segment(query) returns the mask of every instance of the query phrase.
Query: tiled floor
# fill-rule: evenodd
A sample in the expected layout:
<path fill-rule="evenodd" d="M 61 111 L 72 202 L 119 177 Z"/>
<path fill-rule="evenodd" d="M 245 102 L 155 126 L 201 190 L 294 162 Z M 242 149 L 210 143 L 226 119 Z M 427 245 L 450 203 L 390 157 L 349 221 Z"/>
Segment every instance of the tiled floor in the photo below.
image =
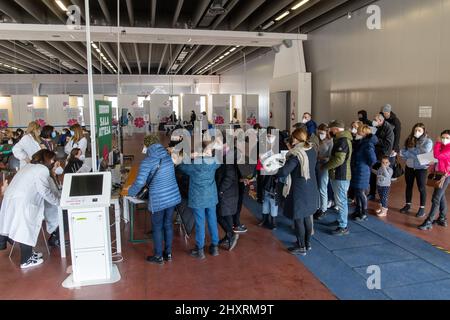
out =
<path fill-rule="evenodd" d="M 53 250 L 42 266 L 23 272 L 18 267 L 19 250 L 15 251 L 12 260 L 8 259 L 9 249 L 0 253 L 0 299 L 335 299 L 334 295 L 300 262 L 293 256 L 286 253 L 284 246 L 270 231 L 264 230 L 256 226 L 256 220 L 245 207 L 242 213 L 242 220 L 249 228 L 249 233 L 242 235 L 236 250 L 229 252 L 221 251 L 221 256 L 211 257 L 199 262 L 189 256 L 188 251 L 193 243 L 186 244 L 182 236 L 177 231 L 174 242 L 174 262 L 161 266 L 149 265 L 143 260 L 151 252 L 151 244 L 132 244 L 128 242 L 128 227 L 123 226 L 123 251 L 124 261 L 118 264 L 123 279 L 117 284 L 87 287 L 70 290 L 61 287 L 61 283 L 67 277 L 66 266 L 71 263 L 60 259 L 58 250 Z M 450 229 L 437 228 L 428 232 L 420 232 L 415 228 L 421 220 L 400 214 L 398 210 L 403 204 L 403 182 L 399 182 L 394 185 L 391 200 L 392 209 L 386 221 L 394 226 L 439 246 L 450 249 Z M 135 154 L 135 161 L 142 159 L 142 135 L 137 134 L 132 138 L 125 141 L 126 154 Z M 38 239 L 38 249 L 44 251 L 42 239 Z"/>

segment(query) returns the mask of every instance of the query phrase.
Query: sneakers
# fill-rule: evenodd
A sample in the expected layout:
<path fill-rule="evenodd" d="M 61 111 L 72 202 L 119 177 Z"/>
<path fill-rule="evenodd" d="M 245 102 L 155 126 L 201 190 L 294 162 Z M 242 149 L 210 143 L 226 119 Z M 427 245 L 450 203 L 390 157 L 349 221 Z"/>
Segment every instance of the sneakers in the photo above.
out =
<path fill-rule="evenodd" d="M 228 251 L 232 251 L 236 246 L 239 238 L 239 234 L 234 234 L 232 238 L 229 242 L 229 246 Z"/>
<path fill-rule="evenodd" d="M 368 218 L 367 214 L 363 213 L 361 213 L 357 215 L 354 218 L 354 220 L 358 222 L 367 221 L 368 219 Z"/>
<path fill-rule="evenodd" d="M 380 205 L 378 209 L 375 210 L 375 212 L 377 215 L 381 213 L 383 209 L 384 208 Z"/>
<path fill-rule="evenodd" d="M 306 249 L 307 251 L 311 251 L 312 249 L 311 244 L 310 243 L 306 243 Z"/>
<path fill-rule="evenodd" d="M 349 230 L 346 226 L 346 228 L 338 227 L 336 230 L 332 231 L 332 235 L 339 236 L 347 235 L 349 234 Z"/>
<path fill-rule="evenodd" d="M 417 218 L 421 218 L 425 216 L 425 208 L 421 208 L 423 207 L 419 208 L 419 210 L 416 215 Z"/>
<path fill-rule="evenodd" d="M 335 206 L 335 202 L 333 200 L 329 200 L 327 206 L 328 210 L 329 209 Z"/>
<path fill-rule="evenodd" d="M 167 254 L 164 252 L 163 255 L 163 259 L 168 262 L 170 262 L 174 259 L 173 258 L 171 253 Z"/>
<path fill-rule="evenodd" d="M 401 210 L 400 208 L 400 213 L 408 214 L 410 209 L 411 209 L 411 205 L 410 204 L 406 204 Z"/>
<path fill-rule="evenodd" d="M 376 199 L 376 195 L 372 194 L 369 194 L 367 197 L 368 200 L 370 201 L 374 201 Z"/>
<path fill-rule="evenodd" d="M 196 258 L 200 260 L 206 259 L 205 258 L 204 249 L 199 249 L 198 247 L 194 247 L 196 248 L 192 249 L 190 254 L 191 256 Z"/>
<path fill-rule="evenodd" d="M 40 259 L 44 256 L 43 255 L 41 252 L 34 252 L 33 250 L 32 256 L 35 260 Z"/>
<path fill-rule="evenodd" d="M 218 256 L 219 254 L 219 249 L 218 245 L 211 245 L 209 248 L 209 253 L 213 256 Z"/>
<path fill-rule="evenodd" d="M 381 208 L 380 212 L 377 212 L 377 216 L 380 217 L 386 217 L 388 212 L 388 209 L 386 208 Z"/>
<path fill-rule="evenodd" d="M 233 232 L 238 234 L 242 233 L 246 233 L 248 231 L 247 227 L 243 224 L 240 225 L 235 227 L 233 227 Z"/>
<path fill-rule="evenodd" d="M 433 228 L 432 222 L 427 219 L 427 220 L 424 221 L 423 224 L 418 227 L 418 229 L 423 231 L 430 230 Z"/>
<path fill-rule="evenodd" d="M 269 219 L 269 224 L 268 228 L 271 230 L 276 230 L 277 228 L 276 217 L 270 216 Z"/>
<path fill-rule="evenodd" d="M 314 215 L 314 217 L 313 215 L 314 220 L 321 220 L 326 216 L 326 212 L 322 211 L 323 210 L 318 210 Z"/>
<path fill-rule="evenodd" d="M 433 222 L 434 225 L 434 223 L 437 224 L 442 227 L 447 227 L 448 225 L 447 219 L 438 219 Z"/>
<path fill-rule="evenodd" d="M 299 255 L 306 256 L 307 252 L 307 249 L 303 247 L 295 246 L 296 247 L 292 247 L 288 248 L 289 253 L 293 254 L 294 255 Z"/>
<path fill-rule="evenodd" d="M 32 256 L 31 256 L 26 263 L 21 264 L 20 267 L 22 269 L 26 269 L 37 266 L 43 263 L 44 261 L 44 260 L 40 258 L 36 259 Z"/>
<path fill-rule="evenodd" d="M 163 257 L 151 256 L 150 256 L 146 258 L 146 261 L 153 264 L 163 265 L 164 264 L 164 260 Z"/>
<path fill-rule="evenodd" d="M 222 249 L 227 250 L 229 250 L 231 246 L 230 241 L 226 235 L 224 238 L 219 241 L 219 245 Z"/>

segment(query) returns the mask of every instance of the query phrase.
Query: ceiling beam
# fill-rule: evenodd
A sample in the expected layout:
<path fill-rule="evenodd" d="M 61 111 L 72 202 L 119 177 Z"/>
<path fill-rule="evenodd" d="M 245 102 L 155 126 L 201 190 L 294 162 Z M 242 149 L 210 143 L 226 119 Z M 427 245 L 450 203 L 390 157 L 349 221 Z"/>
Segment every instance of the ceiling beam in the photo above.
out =
<path fill-rule="evenodd" d="M 132 70 L 131 69 L 127 58 L 125 54 L 124 53 L 122 46 L 120 46 L 120 54 L 130 74 L 132 74 Z M 114 52 L 117 52 L 117 44 L 115 43 L 111 43 L 112 49 L 113 47 Z"/>
<path fill-rule="evenodd" d="M 46 68 L 40 67 L 29 62 L 25 60 L 19 58 L 13 54 L 12 54 L 6 50 L 2 49 L 0 49 L 0 53 L 3 58 L 3 59 L 7 59 L 12 62 L 17 63 L 17 65 L 20 65 L 33 70 L 38 70 L 39 72 L 46 73 L 50 71 Z"/>
<path fill-rule="evenodd" d="M 116 67 L 119 73 L 120 72 L 121 74 L 122 70 L 122 66 L 119 64 L 118 63 L 116 54 L 114 53 L 109 44 L 110 43 L 102 43 L 102 47 L 105 51 L 109 57 L 111 61 Z"/>
<path fill-rule="evenodd" d="M 210 0 L 198 0 L 199 4 L 197 7 L 197 9 L 193 16 L 192 25 L 193 28 L 197 27 L 206 10 L 209 6 L 210 4 Z"/>
<path fill-rule="evenodd" d="M 156 14 L 157 4 L 157 0 L 151 0 L 151 21 L 150 25 L 153 29 L 155 27 L 156 23 Z"/>
<path fill-rule="evenodd" d="M 151 66 L 152 50 L 152 44 L 149 44 L 149 48 L 148 61 L 148 74 L 151 74 Z"/>
<path fill-rule="evenodd" d="M 168 74 L 175 62 L 179 55 L 182 51 L 185 46 L 186 45 L 178 45 L 176 49 L 175 50 L 175 54 L 171 56 L 169 64 L 169 66 L 166 71 L 166 74 Z"/>
<path fill-rule="evenodd" d="M 212 51 L 202 62 L 195 65 L 195 70 L 193 73 L 193 74 L 197 74 L 197 72 L 201 70 L 209 64 L 209 62 L 217 59 L 221 56 L 225 54 L 230 49 L 227 47 L 214 47 L 213 53 Z"/>
<path fill-rule="evenodd" d="M 221 15 L 218 17 L 216 19 L 212 25 L 211 24 L 211 29 L 215 30 L 221 23 L 225 18 L 237 4 L 238 4 L 239 0 L 231 0 L 227 5 L 225 9 L 226 9 L 226 13 Z"/>
<path fill-rule="evenodd" d="M 71 0 L 71 3 L 74 5 L 78 6 L 80 9 L 82 18 L 85 20 L 85 11 L 84 0 Z"/>
<path fill-rule="evenodd" d="M 258 57 L 267 53 L 272 49 L 268 48 L 261 48 L 257 49 L 246 57 L 246 62 L 248 63 Z M 220 69 L 216 70 L 216 74 L 222 74 L 232 69 L 238 65 L 243 63 L 243 61 L 237 61 L 237 62 L 230 64 L 227 66 L 225 66 Z"/>
<path fill-rule="evenodd" d="M 49 61 L 49 58 L 46 58 L 37 54 L 30 50 L 26 49 L 19 45 L 18 44 L 4 41 L 0 41 L 0 46 L 1 46 L 19 54 L 28 60 L 31 60 L 39 66 L 44 66 L 49 69 L 50 72 L 56 71 L 60 71 L 56 67 L 52 67 L 51 64 L 46 65 L 48 64 L 44 63 Z M 69 71 L 68 68 L 67 71 Z"/>
<path fill-rule="evenodd" d="M 172 22 L 172 27 L 175 27 L 179 17 L 184 1 L 185 0 L 178 0 L 174 15 Z M 178 45 L 175 55 L 171 56 L 170 59 L 168 67 L 166 69 L 166 74 L 168 74 L 172 67 L 179 54 L 180 54 L 184 46 L 185 45 Z"/>
<path fill-rule="evenodd" d="M 33 43 L 37 46 L 47 51 L 56 57 L 61 61 L 65 61 L 69 63 L 78 71 L 82 73 L 86 73 L 86 69 L 84 67 L 80 67 L 76 62 L 72 62 L 72 60 L 63 54 L 48 43 L 47 42 L 39 41 L 34 41 L 31 43 Z"/>
<path fill-rule="evenodd" d="M 10 3 L 6 1 L 0 1 L 0 11 L 4 13 L 14 20 L 15 22 L 20 23 L 35 23 L 37 20 L 33 17 L 17 9 L 15 6 Z"/>
<path fill-rule="evenodd" d="M 134 27 L 135 23 L 134 17 L 133 4 L 133 0 L 126 0 L 127 8 L 128 15 L 131 28 L 132 27 Z"/>
<path fill-rule="evenodd" d="M 234 51 L 233 53 L 228 56 L 226 60 L 224 59 L 209 69 L 203 72 L 198 72 L 199 70 L 195 73 L 193 74 L 203 74 L 212 70 L 215 72 L 215 70 L 219 70 L 221 68 L 226 65 L 229 65 L 237 61 L 239 61 L 244 58 L 243 57 L 245 53 L 246 57 L 249 54 L 258 49 L 256 48 L 246 47 L 239 50 Z"/>
<path fill-rule="evenodd" d="M 184 0 L 178 0 L 174 15 L 172 22 L 172 27 L 175 27 L 181 12 L 182 7 L 184 2 Z"/>
<path fill-rule="evenodd" d="M 60 8 L 56 5 L 54 0 L 42 0 L 42 1 L 50 10 L 61 22 L 65 24 L 67 20 L 67 16 L 62 12 Z"/>
<path fill-rule="evenodd" d="M 17 51 L 14 51 L 4 46 L 3 43 L 0 43 L 0 53 L 10 57 L 14 60 L 20 59 L 19 60 L 19 61 L 23 61 L 25 64 L 29 64 L 31 66 L 35 66 L 50 73 L 52 72 L 50 68 L 41 62 L 30 59 L 30 57 L 25 54 L 21 53 L 16 50 Z M 34 63 L 30 63 L 31 60 Z"/>
<path fill-rule="evenodd" d="M 86 63 L 87 65 L 87 59 L 86 54 L 87 54 L 85 45 L 79 43 L 71 42 L 66 42 L 65 44 L 78 54 L 78 56 L 82 58 Z M 100 70 L 100 66 L 96 60 L 92 60 L 92 64 L 99 72 Z"/>
<path fill-rule="evenodd" d="M 229 26 L 230 24 L 230 30 L 234 30 L 245 20 L 257 9 L 267 0 L 246 0 L 244 5 L 240 9 L 238 14 L 233 16 L 230 21 Z"/>
<path fill-rule="evenodd" d="M 47 44 L 51 46 L 57 50 L 64 56 L 67 58 L 65 60 L 69 59 L 68 62 L 73 65 L 78 64 L 81 68 L 86 69 L 87 69 L 87 62 L 83 61 L 79 58 L 77 56 L 70 48 L 66 47 L 63 43 L 51 42 L 47 42 Z M 39 46 L 42 46 L 42 43 L 38 43 Z"/>
<path fill-rule="evenodd" d="M 107 25 L 112 25 L 112 21 L 110 13 L 108 7 L 105 2 L 105 0 L 98 0 L 98 2 L 105 17 L 106 21 L 109 24 Z"/>
<path fill-rule="evenodd" d="M 276 3 L 271 2 L 271 3 L 266 2 L 261 8 L 261 12 L 257 15 L 252 16 L 248 22 L 249 24 L 249 30 L 254 30 L 256 29 L 267 21 L 272 18 L 278 13 L 285 8 L 293 3 L 293 0 L 277 0 Z"/>
<path fill-rule="evenodd" d="M 141 63 L 139 55 L 138 48 L 136 43 L 133 43 L 134 50 L 136 58 L 139 74 L 143 73 L 141 71 Z"/>
<path fill-rule="evenodd" d="M 196 52 L 195 56 L 195 60 L 192 60 L 191 63 L 187 64 L 188 65 L 183 68 L 183 75 L 185 75 L 200 61 L 207 55 L 216 47 L 214 46 L 210 46 L 208 47 L 204 47 L 201 49 L 198 48 L 197 50 L 201 50 L 201 52 L 197 54 Z M 190 57 L 192 57 L 195 55 L 191 54 Z"/>
<path fill-rule="evenodd" d="M 41 23 L 48 23 L 42 16 L 42 10 L 39 6 L 38 4 L 39 2 L 38 1 L 20 0 L 13 0 L 21 7 L 38 21 Z"/>
<path fill-rule="evenodd" d="M 61 72 L 61 68 L 62 69 L 68 72 L 73 72 L 70 69 L 65 67 L 60 64 L 57 66 L 59 67 L 53 66 L 51 59 L 37 51 L 36 50 L 32 45 L 30 42 L 30 46 L 23 45 L 22 43 L 16 42 L 7 42 L 7 43 L 15 48 L 14 50 L 18 50 L 23 49 L 25 54 L 25 50 L 27 55 L 28 56 L 37 61 L 43 61 L 48 62 L 48 67 L 56 71 L 57 72 Z"/>
<path fill-rule="evenodd" d="M 159 65 L 157 73 L 159 75 L 162 65 L 164 61 L 165 56 L 167 51 L 168 44 L 167 43 L 164 47 L 163 51 Z"/>
<path fill-rule="evenodd" d="M 12 60 L 6 56 L 6 58 L 4 55 L 0 54 L 0 60 L 2 63 L 6 63 L 11 66 L 18 67 L 25 70 L 30 71 L 30 70 L 34 73 L 47 73 L 41 69 L 36 67 L 31 67 L 23 63 Z"/>

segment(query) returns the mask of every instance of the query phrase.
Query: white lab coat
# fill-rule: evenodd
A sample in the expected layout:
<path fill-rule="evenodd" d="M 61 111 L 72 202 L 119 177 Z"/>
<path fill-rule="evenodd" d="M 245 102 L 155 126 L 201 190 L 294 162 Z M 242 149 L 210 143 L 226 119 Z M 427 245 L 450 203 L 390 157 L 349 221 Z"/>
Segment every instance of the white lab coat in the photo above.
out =
<path fill-rule="evenodd" d="M 30 134 L 25 134 L 21 139 L 12 149 L 13 154 L 20 162 L 20 168 L 22 168 L 27 164 L 26 159 L 31 160 L 32 156 L 38 151 L 41 150 L 41 146 L 39 144 Z"/>
<path fill-rule="evenodd" d="M 0 234 L 7 236 L 14 241 L 35 247 L 44 216 L 44 200 L 48 201 L 52 205 L 59 206 L 59 197 L 53 193 L 49 184 L 49 179 L 50 173 L 46 166 L 39 164 L 28 164 L 16 174 L 11 183 L 6 189 L 0 211 Z"/>
<path fill-rule="evenodd" d="M 84 137 L 80 139 L 80 140 L 78 143 L 74 142 L 71 138 L 69 141 L 65 146 L 64 150 L 67 155 L 71 155 L 70 154 L 73 148 L 78 148 L 81 150 L 82 154 L 82 155 L 86 155 L 87 143 L 87 139 Z"/>
<path fill-rule="evenodd" d="M 44 213 L 46 224 L 46 229 L 49 234 L 53 233 L 57 229 L 59 225 L 58 212 L 58 206 L 53 205 L 47 201 L 44 202 L 45 208 Z M 48 179 L 49 180 L 49 184 L 50 188 L 54 195 L 56 195 L 59 199 L 61 195 L 61 192 L 53 178 L 50 175 Z"/>

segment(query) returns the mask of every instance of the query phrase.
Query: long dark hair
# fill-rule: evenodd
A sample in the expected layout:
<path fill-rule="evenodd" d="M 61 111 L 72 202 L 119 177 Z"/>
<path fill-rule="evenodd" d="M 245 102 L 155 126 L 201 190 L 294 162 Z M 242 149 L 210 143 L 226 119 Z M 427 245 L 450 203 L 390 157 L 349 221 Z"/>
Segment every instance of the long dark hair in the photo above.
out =
<path fill-rule="evenodd" d="M 49 167 L 51 166 L 51 161 L 55 159 L 57 157 L 56 156 L 55 152 L 46 149 L 42 149 L 32 155 L 31 163 L 34 164 L 41 164 L 46 166 Z"/>
<path fill-rule="evenodd" d="M 405 147 L 408 148 L 413 148 L 415 147 L 418 140 L 415 136 L 415 130 L 418 128 L 422 128 L 424 132 L 424 137 L 427 133 L 426 128 L 424 124 L 422 123 L 418 123 L 414 125 L 409 136 L 408 137 L 405 142 Z"/>

